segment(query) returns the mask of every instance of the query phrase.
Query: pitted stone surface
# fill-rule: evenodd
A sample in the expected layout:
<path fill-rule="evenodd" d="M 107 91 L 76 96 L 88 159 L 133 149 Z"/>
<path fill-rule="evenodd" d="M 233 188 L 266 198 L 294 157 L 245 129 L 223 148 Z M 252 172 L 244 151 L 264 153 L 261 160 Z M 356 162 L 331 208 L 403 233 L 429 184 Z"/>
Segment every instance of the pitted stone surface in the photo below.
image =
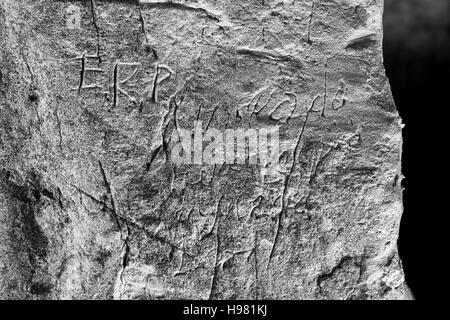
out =
<path fill-rule="evenodd" d="M 401 122 L 394 105 L 382 62 L 382 0 L 295 0 L 103 1 L 2 0 L 0 4 L 0 299 L 403 299 L 409 297 L 397 251 L 398 228 L 402 211 L 401 182 Z M 280 158 L 276 171 L 266 176 L 261 165 L 176 165 L 168 160 L 175 143 L 171 137 L 180 128 L 194 130 L 194 123 L 201 122 L 204 130 L 279 128 Z"/>

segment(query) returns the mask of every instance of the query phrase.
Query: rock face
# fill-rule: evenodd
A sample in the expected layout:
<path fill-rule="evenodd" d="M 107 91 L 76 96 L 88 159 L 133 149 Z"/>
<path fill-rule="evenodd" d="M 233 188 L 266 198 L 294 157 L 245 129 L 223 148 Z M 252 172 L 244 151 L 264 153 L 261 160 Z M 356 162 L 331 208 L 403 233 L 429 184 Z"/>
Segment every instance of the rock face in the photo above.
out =
<path fill-rule="evenodd" d="M 0 299 L 401 299 L 410 297 L 404 280 L 396 244 L 402 208 L 401 189 L 401 123 L 393 102 L 382 62 L 382 0 L 231 0 L 117 1 L 0 0 Z M 276 161 L 250 161 L 230 163 L 218 157 L 218 146 L 208 158 L 207 135 L 191 137 L 190 132 L 204 132 L 213 128 L 212 132 L 250 136 L 249 153 L 256 142 L 260 152 L 263 139 L 251 140 L 251 133 L 268 128 L 278 131 L 279 146 L 272 145 L 268 154 L 277 155 Z M 190 154 L 187 141 L 204 148 L 203 158 L 197 151 Z M 174 156 L 184 156 L 184 161 L 174 161 Z"/>

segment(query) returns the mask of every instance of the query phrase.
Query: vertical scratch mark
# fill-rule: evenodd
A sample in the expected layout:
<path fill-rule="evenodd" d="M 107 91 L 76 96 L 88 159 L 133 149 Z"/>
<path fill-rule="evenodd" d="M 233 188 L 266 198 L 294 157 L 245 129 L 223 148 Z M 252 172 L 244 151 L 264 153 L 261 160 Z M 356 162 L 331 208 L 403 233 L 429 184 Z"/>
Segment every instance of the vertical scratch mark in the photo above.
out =
<path fill-rule="evenodd" d="M 114 67 L 113 75 L 113 79 L 114 83 L 113 88 L 113 101 L 114 107 L 117 107 L 118 101 L 118 64 L 117 61 Z"/>
<path fill-rule="evenodd" d="M 112 190 L 111 185 L 108 179 L 102 163 L 101 161 L 98 161 L 103 180 L 106 188 L 107 194 L 110 198 L 111 206 L 111 210 L 115 219 L 116 224 L 117 224 L 120 231 L 123 242 L 122 249 L 122 254 L 121 269 L 119 272 L 120 287 L 122 287 L 123 281 L 123 275 L 125 270 L 128 265 L 129 261 L 130 247 L 128 242 L 130 237 L 131 231 L 128 221 L 125 218 L 121 217 L 117 210 Z M 123 229 L 121 221 L 125 224 L 126 232 L 125 237 L 124 235 Z"/>
<path fill-rule="evenodd" d="M 110 183 L 107 178 L 106 173 L 104 169 L 103 165 L 101 161 L 98 161 L 103 180 L 106 188 L 107 194 L 110 198 L 111 203 L 111 207 L 117 224 L 120 230 L 122 229 L 121 227 L 120 218 L 117 213 L 117 212 L 114 199 L 112 193 L 112 191 Z"/>
<path fill-rule="evenodd" d="M 81 59 L 81 63 L 80 80 L 78 89 L 78 93 L 81 93 L 81 91 L 84 85 L 84 80 L 86 65 L 85 67 L 86 62 L 86 58 L 85 60 L 86 55 L 86 51 L 82 53 Z"/>
<path fill-rule="evenodd" d="M 220 253 L 220 248 L 221 244 L 220 239 L 220 205 L 222 200 L 224 196 L 221 196 L 221 197 L 218 202 L 216 213 L 216 216 L 213 228 L 213 231 L 215 228 L 216 238 L 216 250 L 214 266 L 213 273 L 211 281 L 210 291 L 208 300 L 212 300 L 214 297 L 215 289 L 217 285 L 218 271 L 219 273 L 220 267 L 220 266 L 218 262 L 219 261 Z"/>
<path fill-rule="evenodd" d="M 58 108 L 55 109 L 55 114 L 57 122 L 59 138 L 59 147 L 61 152 L 63 151 L 62 147 L 63 137 L 62 139 L 61 123 L 58 112 Z"/>
<path fill-rule="evenodd" d="M 138 5 L 139 16 L 139 20 L 141 25 L 141 30 L 144 35 L 145 41 L 147 45 L 149 45 L 152 52 L 154 58 L 157 60 L 159 59 L 157 52 L 153 46 L 150 46 L 150 40 L 148 34 L 146 30 L 146 23 L 144 17 L 142 13 L 142 9 L 140 3 Z"/>
<path fill-rule="evenodd" d="M 153 80 L 153 84 L 151 97 L 151 101 L 154 103 L 158 102 L 157 101 L 157 87 L 159 75 L 160 70 L 158 64 L 156 67 L 156 72 Z"/>
<path fill-rule="evenodd" d="M 210 292 L 208 300 L 212 300 L 214 297 L 215 289 L 217 285 L 217 278 L 219 270 L 220 267 L 218 263 L 220 254 L 220 239 L 219 228 L 217 228 L 216 235 L 216 253 L 215 257 L 214 268 L 212 277 L 211 282 Z"/>
<path fill-rule="evenodd" d="M 23 61 L 24 61 L 28 71 L 30 74 L 31 79 L 31 83 L 34 84 L 34 73 L 33 73 L 31 68 L 26 58 L 24 57 Z"/>
<path fill-rule="evenodd" d="M 254 259 L 255 277 L 255 288 L 256 286 L 255 295 L 255 300 L 258 300 L 259 298 L 259 278 L 258 261 L 258 257 L 257 259 L 258 253 L 258 244 L 259 240 L 258 239 L 258 235 L 257 231 L 255 231 L 254 242 L 254 247 L 253 251 L 254 255 Z"/>
<path fill-rule="evenodd" d="M 327 58 L 325 62 L 324 79 L 324 90 L 323 105 L 322 112 L 320 116 L 321 117 L 325 117 L 325 112 L 327 97 L 327 88 L 328 82 L 327 84 L 328 78 L 328 60 Z"/>
<path fill-rule="evenodd" d="M 202 109 L 202 105 L 200 103 L 198 109 L 196 119 L 197 123 L 198 122 L 200 118 Z"/>
<path fill-rule="evenodd" d="M 205 129 L 206 132 L 209 128 L 219 107 L 218 104 L 214 109 L 209 120 L 207 125 Z"/>
<path fill-rule="evenodd" d="M 91 13 L 94 27 L 96 32 L 97 42 L 97 54 L 99 62 L 100 63 L 102 63 L 100 52 L 100 31 L 97 19 L 97 14 L 96 10 L 97 6 L 96 0 L 90 0 L 91 6 Z"/>
<path fill-rule="evenodd" d="M 311 9 L 311 12 L 309 18 L 307 36 L 307 43 L 311 45 L 312 44 L 311 37 L 311 28 L 314 14 L 315 6 L 315 1 L 313 1 Z"/>
<path fill-rule="evenodd" d="M 270 253 L 267 265 L 265 270 L 268 270 L 277 244 L 279 240 L 282 221 L 286 208 L 286 201 L 287 191 L 289 186 L 290 178 L 293 174 L 295 167 L 296 162 L 297 164 L 297 159 L 300 147 L 306 127 L 309 121 L 310 114 L 313 110 L 314 105 L 316 100 L 321 96 L 317 95 L 312 101 L 310 106 L 306 113 L 306 117 L 300 132 L 295 149 L 294 150 L 293 159 L 290 171 L 288 175 L 286 176 L 284 186 L 283 192 L 281 200 L 282 201 L 280 214 L 278 214 L 277 223 L 277 227 L 275 236 Z"/>
<path fill-rule="evenodd" d="M 146 26 L 145 21 L 143 17 L 141 6 L 139 4 L 138 10 L 139 8 L 139 19 L 141 23 L 141 28 L 145 38 L 146 42 L 149 43 L 149 39 L 146 30 Z"/>

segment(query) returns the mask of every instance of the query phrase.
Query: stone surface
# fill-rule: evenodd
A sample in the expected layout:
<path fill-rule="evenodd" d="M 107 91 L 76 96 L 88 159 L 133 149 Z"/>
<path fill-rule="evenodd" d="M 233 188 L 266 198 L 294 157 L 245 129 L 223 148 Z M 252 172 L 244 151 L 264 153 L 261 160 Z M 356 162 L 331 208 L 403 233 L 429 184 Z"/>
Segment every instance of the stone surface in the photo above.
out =
<path fill-rule="evenodd" d="M 280 0 L 116 1 L 0 0 L 0 299 L 409 299 L 396 245 L 402 208 L 401 189 L 401 122 L 394 105 L 382 62 L 382 0 Z M 219 130 L 273 127 L 279 128 L 281 156 L 276 171 L 266 176 L 262 165 L 174 165 L 169 156 L 174 146 L 173 135 L 178 128 L 193 129 L 196 121 Z"/>

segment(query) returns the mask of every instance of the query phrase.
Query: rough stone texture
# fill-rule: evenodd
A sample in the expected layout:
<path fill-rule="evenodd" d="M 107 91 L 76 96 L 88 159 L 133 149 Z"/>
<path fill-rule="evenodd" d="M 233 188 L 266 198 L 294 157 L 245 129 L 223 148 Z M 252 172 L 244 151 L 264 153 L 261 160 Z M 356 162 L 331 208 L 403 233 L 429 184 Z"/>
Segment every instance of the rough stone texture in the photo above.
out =
<path fill-rule="evenodd" d="M 382 0 L 270 0 L 114 1 L 0 0 L 0 298 L 7 299 L 322 299 L 401 299 L 410 297 L 403 276 L 396 245 L 401 212 L 401 123 L 393 102 L 382 62 Z M 197 119 L 217 129 L 279 126 L 282 154 L 276 175 L 262 176 L 260 165 L 175 166 L 167 156 L 174 144 L 169 139 L 176 127 L 191 128 Z M 84 75 L 84 82 L 80 88 L 83 52 L 87 69 Z"/>

